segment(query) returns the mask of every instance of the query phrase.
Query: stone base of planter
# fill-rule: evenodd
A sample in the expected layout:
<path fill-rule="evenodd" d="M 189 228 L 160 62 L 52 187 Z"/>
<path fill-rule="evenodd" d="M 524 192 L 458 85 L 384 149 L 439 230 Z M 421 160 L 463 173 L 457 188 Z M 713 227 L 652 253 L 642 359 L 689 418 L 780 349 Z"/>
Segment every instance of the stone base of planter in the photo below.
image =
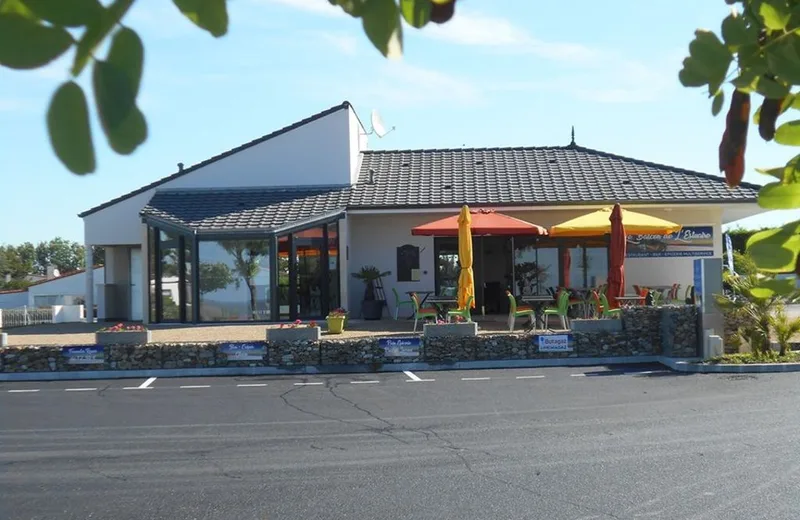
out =
<path fill-rule="evenodd" d="M 588 333 L 599 332 L 622 332 L 622 319 L 572 319 L 570 322 L 570 329 L 574 332 L 584 332 Z"/>
<path fill-rule="evenodd" d="M 321 327 L 298 327 L 296 328 L 269 328 L 266 332 L 266 340 L 272 342 L 285 342 L 308 341 L 319 341 L 321 338 Z"/>
<path fill-rule="evenodd" d="M 132 331 L 110 332 L 95 332 L 95 342 L 99 345 L 143 345 L 152 342 L 152 333 L 149 329 L 144 331 Z"/>
<path fill-rule="evenodd" d="M 478 335 L 478 327 L 476 322 L 468 322 L 466 323 L 427 324 L 424 324 L 424 338 L 451 337 L 473 337 Z"/>
<path fill-rule="evenodd" d="M 4 347 L 8 345 L 8 338 L 7 333 L 0 333 L 0 347 Z"/>

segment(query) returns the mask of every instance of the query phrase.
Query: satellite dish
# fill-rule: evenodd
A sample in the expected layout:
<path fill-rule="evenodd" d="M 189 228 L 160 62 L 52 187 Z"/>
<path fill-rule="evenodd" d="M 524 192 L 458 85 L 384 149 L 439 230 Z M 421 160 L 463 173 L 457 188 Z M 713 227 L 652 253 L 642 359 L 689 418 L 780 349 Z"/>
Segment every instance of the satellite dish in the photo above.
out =
<path fill-rule="evenodd" d="M 371 122 L 372 130 L 367 134 L 375 134 L 377 137 L 382 138 L 389 133 L 396 129 L 393 127 L 387 131 L 384 123 L 380 115 L 377 110 L 373 109 L 371 112 Z"/>

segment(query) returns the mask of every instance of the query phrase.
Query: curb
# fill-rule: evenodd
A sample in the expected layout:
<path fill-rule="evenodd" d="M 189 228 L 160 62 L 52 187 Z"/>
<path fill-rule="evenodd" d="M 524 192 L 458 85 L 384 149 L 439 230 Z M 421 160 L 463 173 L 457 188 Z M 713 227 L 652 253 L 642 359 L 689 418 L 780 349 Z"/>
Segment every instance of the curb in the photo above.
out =
<path fill-rule="evenodd" d="M 0 373 L 0 381 L 50 381 L 116 379 L 157 377 L 163 378 L 180 377 L 236 376 L 257 375 L 310 375 L 331 374 L 418 371 L 472 370 L 487 369 L 585 366 L 632 364 L 664 363 L 662 356 L 632 356 L 610 357 L 533 359 L 520 360 L 472 361 L 429 363 L 395 363 L 382 365 L 380 369 L 375 371 L 364 365 L 336 365 L 285 367 L 242 367 L 167 369 L 49 372 L 10 373 Z"/>
<path fill-rule="evenodd" d="M 735 365 L 731 364 L 723 365 L 717 365 L 697 364 L 693 362 L 699 360 L 678 360 L 666 358 L 660 362 L 674 371 L 688 373 L 781 373 L 800 372 L 800 363 L 747 364 Z"/>

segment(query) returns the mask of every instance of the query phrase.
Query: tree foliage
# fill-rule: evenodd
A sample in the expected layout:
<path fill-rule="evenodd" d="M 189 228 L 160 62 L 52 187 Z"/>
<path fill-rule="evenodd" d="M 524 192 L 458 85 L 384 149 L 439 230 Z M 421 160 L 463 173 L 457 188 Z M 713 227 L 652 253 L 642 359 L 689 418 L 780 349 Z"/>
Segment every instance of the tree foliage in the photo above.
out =
<path fill-rule="evenodd" d="M 789 146 L 800 146 L 800 119 L 792 119 L 795 110 L 800 110 L 800 18 L 800 0 L 725 0 L 733 6 L 731 13 L 722 20 L 719 33 L 698 29 L 689 46 L 689 55 L 684 61 L 678 77 L 685 87 L 705 87 L 711 100 L 711 114 L 716 115 L 723 110 L 727 90 L 730 98 L 725 128 L 719 147 L 719 166 L 730 186 L 738 186 L 744 174 L 747 134 L 750 124 L 757 125 L 761 139 Z M 774 230 L 765 230 L 754 234 L 747 240 L 747 249 L 762 272 L 800 272 L 800 220 Z M 800 153 L 781 167 L 755 169 L 773 180 L 759 190 L 758 204 L 765 209 L 790 209 L 800 207 Z"/>
<path fill-rule="evenodd" d="M 135 30 L 125 25 L 125 18 L 136 0 L 115 0 L 102 3 L 98 0 L 0 0 L 0 66 L 20 70 L 38 69 L 71 52 L 70 78 L 56 88 L 49 105 L 46 120 L 52 148 L 59 159 L 70 171 L 79 175 L 93 173 L 97 166 L 89 113 L 89 96 L 75 80 L 91 65 L 92 93 L 94 107 L 107 142 L 116 153 L 126 155 L 133 153 L 148 137 L 148 128 L 145 116 L 136 104 L 144 70 L 145 56 L 144 44 Z M 422 29 L 428 22 L 443 23 L 453 17 L 456 0 L 327 0 L 361 22 L 364 31 L 373 44 L 384 56 L 391 57 L 402 53 L 403 24 Z M 226 35 L 229 23 L 226 0 L 172 0 L 173 5 L 193 24 L 216 38 Z M 110 44 L 104 56 L 98 53 L 108 40 Z"/>
<path fill-rule="evenodd" d="M 45 275 L 49 266 L 55 267 L 62 274 L 85 268 L 85 261 L 84 246 L 78 243 L 57 237 L 49 241 L 42 241 L 35 245 L 29 241 L 19 245 L 0 245 L 0 289 L 18 289 L 23 288 L 30 284 L 30 277 L 37 275 Z M 94 265 L 102 265 L 104 261 L 104 250 L 96 247 L 93 252 Z"/>

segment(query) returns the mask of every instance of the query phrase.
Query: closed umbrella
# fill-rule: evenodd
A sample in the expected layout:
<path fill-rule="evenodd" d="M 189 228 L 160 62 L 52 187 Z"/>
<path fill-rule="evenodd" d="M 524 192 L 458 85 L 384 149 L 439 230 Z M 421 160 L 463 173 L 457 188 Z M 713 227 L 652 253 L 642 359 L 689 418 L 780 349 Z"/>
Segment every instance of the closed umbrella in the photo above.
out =
<path fill-rule="evenodd" d="M 626 254 L 626 233 L 623 218 L 622 210 L 619 204 L 615 204 L 610 216 L 610 228 L 611 234 L 609 246 L 609 267 L 607 296 L 610 308 L 619 308 L 619 303 L 617 297 L 624 296 L 625 286 L 624 265 L 624 261 Z"/>
<path fill-rule="evenodd" d="M 475 308 L 474 293 L 475 295 L 473 268 L 473 255 L 471 225 L 471 215 L 468 206 L 464 205 L 458 218 L 458 241 L 460 270 L 458 286 L 458 304 L 460 309 L 464 309 L 470 296 L 474 297 L 470 307 Z"/>
<path fill-rule="evenodd" d="M 563 286 L 567 288 L 571 286 L 570 274 L 571 268 L 571 256 L 570 251 L 567 247 L 562 250 L 562 272 Z"/>

